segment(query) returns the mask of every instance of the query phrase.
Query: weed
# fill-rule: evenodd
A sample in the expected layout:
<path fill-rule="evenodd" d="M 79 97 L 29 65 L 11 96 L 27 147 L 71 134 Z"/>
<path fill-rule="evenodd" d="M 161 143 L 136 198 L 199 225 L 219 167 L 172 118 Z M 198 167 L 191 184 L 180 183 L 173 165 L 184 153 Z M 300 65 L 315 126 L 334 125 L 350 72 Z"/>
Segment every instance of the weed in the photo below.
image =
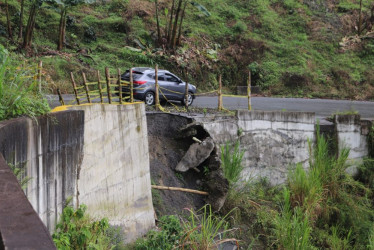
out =
<path fill-rule="evenodd" d="M 65 207 L 61 215 L 60 222 L 56 226 L 56 230 L 53 234 L 52 237 L 55 244 L 58 249 L 110 249 L 111 247 L 110 238 L 106 235 L 106 231 L 109 227 L 108 221 L 107 219 L 103 219 L 99 221 L 92 221 L 86 214 L 85 216 L 86 206 L 82 205 L 76 210 L 69 206 Z"/>
<path fill-rule="evenodd" d="M 185 233 L 183 240 L 181 242 L 181 246 L 190 249 L 210 249 L 214 248 L 227 241 L 237 241 L 234 239 L 226 239 L 226 233 L 228 233 L 229 224 L 225 221 L 230 214 L 233 211 L 231 211 L 223 217 L 219 217 L 213 214 L 212 210 L 210 205 L 206 205 L 198 211 L 189 210 L 190 214 L 189 218 L 183 222 L 184 229 Z"/>
<path fill-rule="evenodd" d="M 245 152 L 240 150 L 240 143 L 238 140 L 233 146 L 229 143 L 227 143 L 223 146 L 221 146 L 221 157 L 222 167 L 224 172 L 224 176 L 227 178 L 231 185 L 233 185 L 239 181 L 240 176 L 241 172 L 243 169 L 242 161 L 244 153 Z"/>
<path fill-rule="evenodd" d="M 145 238 L 140 239 L 136 241 L 135 247 L 136 249 L 143 250 L 149 249 L 156 250 L 165 250 L 174 249 L 180 244 L 180 240 L 183 235 L 183 230 L 182 226 L 178 217 L 173 215 L 168 216 L 164 216 L 160 218 L 159 224 L 160 230 L 152 230 L 147 234 Z"/>
<path fill-rule="evenodd" d="M 25 163 L 17 164 L 8 163 L 8 165 L 11 169 L 13 173 L 16 177 L 20 184 L 23 190 L 26 189 L 29 182 L 32 178 L 26 176 L 26 161 Z"/>

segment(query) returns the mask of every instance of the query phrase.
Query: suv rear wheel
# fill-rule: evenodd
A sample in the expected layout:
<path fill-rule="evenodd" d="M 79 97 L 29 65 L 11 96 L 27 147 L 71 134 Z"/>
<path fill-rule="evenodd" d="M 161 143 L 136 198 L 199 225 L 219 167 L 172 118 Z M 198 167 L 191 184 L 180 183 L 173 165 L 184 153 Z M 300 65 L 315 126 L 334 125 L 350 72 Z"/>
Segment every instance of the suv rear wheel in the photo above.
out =
<path fill-rule="evenodd" d="M 147 106 L 148 105 L 150 106 L 155 104 L 155 96 L 153 92 L 147 92 L 145 95 L 144 100 Z"/>
<path fill-rule="evenodd" d="M 190 92 L 188 92 L 187 102 L 188 106 L 192 105 L 193 101 L 193 94 Z M 185 106 L 186 104 L 185 100 L 185 96 L 184 96 L 181 102 L 183 103 L 181 104 Z"/>

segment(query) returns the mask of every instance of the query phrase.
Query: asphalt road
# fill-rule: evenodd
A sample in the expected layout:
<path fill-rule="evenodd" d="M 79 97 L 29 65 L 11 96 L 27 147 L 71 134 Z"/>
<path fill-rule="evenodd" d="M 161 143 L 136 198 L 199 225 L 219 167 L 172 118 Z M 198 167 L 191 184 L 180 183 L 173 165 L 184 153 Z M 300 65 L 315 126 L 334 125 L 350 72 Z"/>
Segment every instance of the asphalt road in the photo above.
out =
<path fill-rule="evenodd" d="M 252 109 L 256 110 L 273 111 L 294 111 L 315 112 L 317 118 L 327 117 L 334 113 L 353 110 L 358 111 L 362 118 L 369 118 L 374 119 L 374 102 L 362 101 L 335 100 L 321 99 L 284 98 L 256 97 L 252 97 Z M 223 104 L 224 108 L 232 110 L 243 109 L 247 109 L 247 98 L 223 97 Z M 192 106 L 203 108 L 217 108 L 218 102 L 218 97 L 203 97 L 196 97 Z M 59 104 L 57 96 L 47 96 L 52 107 L 58 106 Z M 66 104 L 74 101 L 73 95 L 63 95 Z"/>

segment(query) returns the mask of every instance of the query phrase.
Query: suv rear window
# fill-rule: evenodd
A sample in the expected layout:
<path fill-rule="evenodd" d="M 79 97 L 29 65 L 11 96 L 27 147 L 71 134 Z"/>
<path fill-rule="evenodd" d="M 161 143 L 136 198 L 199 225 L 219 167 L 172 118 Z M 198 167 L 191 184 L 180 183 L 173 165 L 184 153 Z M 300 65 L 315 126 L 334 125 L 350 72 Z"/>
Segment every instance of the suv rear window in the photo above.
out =
<path fill-rule="evenodd" d="M 121 75 L 121 79 L 124 80 L 129 81 L 130 79 L 130 73 L 128 69 L 126 72 Z M 143 74 L 142 72 L 134 71 L 133 72 L 133 80 L 138 80 Z"/>

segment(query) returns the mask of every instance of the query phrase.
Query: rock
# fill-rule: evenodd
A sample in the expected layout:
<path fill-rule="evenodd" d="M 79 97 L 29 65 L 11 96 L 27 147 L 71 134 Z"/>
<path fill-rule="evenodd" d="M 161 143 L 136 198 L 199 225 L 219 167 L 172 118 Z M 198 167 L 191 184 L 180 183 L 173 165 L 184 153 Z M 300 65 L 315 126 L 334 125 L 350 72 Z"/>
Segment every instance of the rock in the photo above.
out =
<path fill-rule="evenodd" d="M 214 212 L 215 211 L 219 211 L 222 207 L 224 204 L 227 197 L 228 192 L 229 188 L 229 183 L 227 179 L 223 176 L 223 172 L 222 169 L 219 169 L 214 171 L 210 172 L 206 178 L 205 186 L 205 190 L 209 193 L 209 195 L 206 199 L 206 203 L 210 204 Z"/>
<path fill-rule="evenodd" d="M 175 170 L 179 172 L 185 172 L 192 168 L 196 168 L 197 167 L 207 159 L 210 155 L 214 148 L 214 143 L 212 138 L 208 137 L 201 143 L 195 143 L 191 145 L 187 152 L 183 157 L 181 161 L 177 165 Z"/>

